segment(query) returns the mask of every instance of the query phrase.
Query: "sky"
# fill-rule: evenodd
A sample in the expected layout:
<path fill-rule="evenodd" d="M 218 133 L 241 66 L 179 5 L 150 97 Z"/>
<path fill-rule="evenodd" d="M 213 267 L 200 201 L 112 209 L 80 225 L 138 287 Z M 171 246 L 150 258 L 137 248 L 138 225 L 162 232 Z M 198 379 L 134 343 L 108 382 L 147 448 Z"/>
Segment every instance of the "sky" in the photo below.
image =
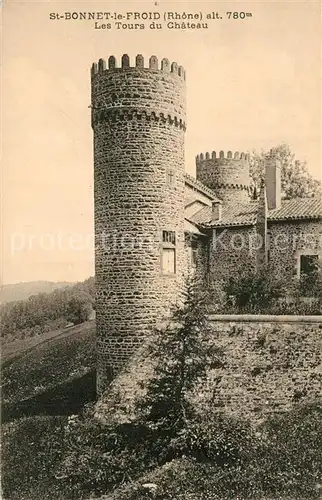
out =
<path fill-rule="evenodd" d="M 150 55 L 167 58 L 185 67 L 187 75 L 186 171 L 195 175 L 195 157 L 198 153 L 215 150 L 236 151 L 267 150 L 283 142 L 288 143 L 298 159 L 307 163 L 310 172 L 319 179 L 321 175 L 321 27 L 320 2 L 307 1 L 199 2 L 134 1 L 122 2 L 69 1 L 51 2 L 4 0 L 2 7 L 2 176 L 2 255 L 1 284 L 38 280 L 61 281 L 80 281 L 94 274 L 93 229 L 93 138 L 90 123 L 90 67 L 93 61 L 115 55 L 119 61 L 123 53 L 128 53 L 133 63 L 136 54 L 142 53 L 147 61 Z M 208 21 L 208 30 L 151 30 L 147 21 L 144 30 L 95 29 L 92 20 L 50 20 L 50 13 L 89 12 L 153 12 L 203 13 L 218 12 L 223 19 Z M 227 19 L 227 11 L 247 12 L 253 14 L 242 20 Z"/>

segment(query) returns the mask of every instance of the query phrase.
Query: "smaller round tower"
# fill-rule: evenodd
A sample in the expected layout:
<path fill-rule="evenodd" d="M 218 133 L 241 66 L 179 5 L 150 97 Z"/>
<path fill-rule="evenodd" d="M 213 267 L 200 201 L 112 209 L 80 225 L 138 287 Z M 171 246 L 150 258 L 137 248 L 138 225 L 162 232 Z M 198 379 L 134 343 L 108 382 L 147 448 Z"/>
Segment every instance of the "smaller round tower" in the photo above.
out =
<path fill-rule="evenodd" d="M 212 153 L 201 154 L 196 156 L 196 178 L 215 192 L 219 199 L 221 199 L 224 203 L 239 202 L 241 203 L 249 201 L 250 191 L 249 160 L 248 154 L 228 151 L 226 157 L 224 151 L 220 151 L 218 156 L 214 150 Z"/>

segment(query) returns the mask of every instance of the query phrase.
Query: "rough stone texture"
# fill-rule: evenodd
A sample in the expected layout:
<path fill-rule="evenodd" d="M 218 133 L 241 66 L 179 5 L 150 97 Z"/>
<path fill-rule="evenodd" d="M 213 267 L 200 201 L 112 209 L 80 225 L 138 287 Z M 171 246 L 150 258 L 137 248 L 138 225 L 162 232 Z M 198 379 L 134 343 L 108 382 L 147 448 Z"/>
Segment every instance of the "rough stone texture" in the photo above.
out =
<path fill-rule="evenodd" d="M 248 418 L 255 426 L 271 414 L 287 411 L 299 403 L 308 402 L 321 398 L 322 371 L 321 318 L 294 317 L 290 318 L 278 316 L 261 317 L 257 316 L 215 316 L 210 317 L 212 327 L 214 332 L 212 342 L 218 349 L 207 379 L 196 390 L 196 403 L 202 411 L 210 404 L 214 404 L 219 411 Z M 132 420 L 135 414 L 134 402 L 145 393 L 139 383 L 148 381 L 153 372 L 153 366 L 143 346 L 132 359 L 126 370 L 113 381 L 111 388 L 96 404 L 96 416 L 105 421 L 124 422 Z"/>
<path fill-rule="evenodd" d="M 261 238 L 265 238 L 265 220 L 261 218 L 257 226 L 241 226 L 222 228 L 211 230 L 212 236 L 207 239 L 203 238 L 203 245 L 208 250 L 204 252 L 198 262 L 207 277 L 209 286 L 217 295 L 221 293 L 224 284 L 230 276 L 237 276 L 247 272 L 255 271 L 259 256 L 262 257 L 259 265 L 264 266 L 264 260 L 268 259 L 268 264 L 274 271 L 274 276 L 284 278 L 286 282 L 291 282 L 292 278 L 299 276 L 300 254 L 319 254 L 322 260 L 322 227 L 319 221 L 312 222 L 306 221 L 290 221 L 273 223 L 268 220 L 267 229 L 266 250 L 264 245 L 260 247 Z"/>
<path fill-rule="evenodd" d="M 321 340 L 322 328 L 321 317 L 314 319 L 321 322 L 312 323 L 303 317 L 291 322 L 279 317 L 272 317 L 266 321 L 261 321 L 259 316 L 253 321 L 242 320 L 242 316 L 238 321 L 232 321 L 228 318 L 220 321 L 212 321 L 214 333 L 213 343 L 222 349 L 222 355 L 217 356 L 223 365 L 216 363 L 209 374 L 209 378 L 206 390 L 211 392 L 213 403 L 231 413 L 243 414 L 256 420 L 265 417 L 271 413 L 289 410 L 294 404 L 316 400 L 321 398 L 322 378 L 322 345 Z"/>
<path fill-rule="evenodd" d="M 132 68 L 127 66 L 128 62 L 123 56 L 123 68 L 117 68 L 115 59 L 109 58 L 109 70 L 101 64 L 92 67 L 92 124 L 94 135 L 94 187 L 95 209 L 95 251 L 97 346 L 98 363 L 97 370 L 97 389 L 100 394 L 106 387 L 112 376 L 123 366 L 157 321 L 177 299 L 179 288 L 185 268 L 184 233 L 184 143 L 185 121 L 185 86 L 184 71 L 180 76 L 174 65 L 171 72 L 159 70 L 157 58 L 150 59 L 150 69 L 142 68 L 142 59 L 137 60 L 138 67 Z M 176 275 L 161 275 L 161 247 L 163 230 L 176 231 Z M 169 168 L 175 174 L 175 181 L 172 186 L 166 181 Z"/>
<path fill-rule="evenodd" d="M 282 276 L 287 280 L 291 280 L 294 276 L 299 275 L 300 254 L 312 253 L 319 254 L 322 259 L 322 225 L 318 220 L 313 222 L 296 220 L 294 221 L 287 221 L 287 223 L 272 223 L 268 222 L 269 246 L 269 264 L 274 270 L 275 276 Z"/>
<path fill-rule="evenodd" d="M 219 158 L 215 152 L 205 154 L 201 154 L 196 157 L 196 178 L 215 192 L 218 197 L 226 203 L 241 203 L 249 201 L 250 182 L 249 171 L 249 164 L 247 154 L 235 152 L 234 156 L 230 150 L 225 157 L 223 150 L 219 152 Z"/>
<path fill-rule="evenodd" d="M 204 260 L 204 265 L 208 267 L 207 273 L 210 287 L 216 292 L 220 292 L 224 284 L 230 276 L 237 276 L 247 271 L 253 271 L 256 267 L 256 248 L 257 236 L 255 227 L 251 226 L 249 227 L 239 227 L 220 229 L 216 229 L 212 231 L 212 241 L 209 242 L 209 255 L 208 260 Z"/>

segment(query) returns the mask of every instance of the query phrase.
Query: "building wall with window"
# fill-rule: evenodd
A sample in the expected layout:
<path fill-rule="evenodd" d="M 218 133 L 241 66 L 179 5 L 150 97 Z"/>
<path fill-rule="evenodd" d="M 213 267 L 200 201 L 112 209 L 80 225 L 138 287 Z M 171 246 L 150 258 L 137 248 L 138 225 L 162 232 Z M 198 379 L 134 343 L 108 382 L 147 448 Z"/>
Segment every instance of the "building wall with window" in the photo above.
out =
<path fill-rule="evenodd" d="M 223 287 L 230 277 L 237 277 L 245 273 L 255 271 L 256 267 L 256 256 L 258 245 L 256 226 L 248 226 L 221 228 L 214 229 L 209 232 L 209 236 L 200 238 L 197 246 L 198 250 L 198 257 L 197 264 L 199 271 L 205 275 L 208 284 L 215 296 L 222 293 Z M 268 225 L 267 260 L 270 268 L 276 277 L 280 277 L 291 283 L 292 278 L 298 278 L 309 269 L 314 270 L 317 265 L 322 266 L 322 226 L 320 222 L 300 221 L 293 221 L 270 223 Z"/>
<path fill-rule="evenodd" d="M 301 276 L 299 275 L 308 270 L 304 263 L 308 261 L 317 260 L 322 264 L 322 225 L 317 221 L 313 222 L 297 220 L 293 221 L 270 223 L 268 225 L 269 244 L 268 247 L 268 257 L 269 263 L 277 276 L 285 277 L 286 281 Z M 306 255 L 309 259 L 304 259 Z"/>

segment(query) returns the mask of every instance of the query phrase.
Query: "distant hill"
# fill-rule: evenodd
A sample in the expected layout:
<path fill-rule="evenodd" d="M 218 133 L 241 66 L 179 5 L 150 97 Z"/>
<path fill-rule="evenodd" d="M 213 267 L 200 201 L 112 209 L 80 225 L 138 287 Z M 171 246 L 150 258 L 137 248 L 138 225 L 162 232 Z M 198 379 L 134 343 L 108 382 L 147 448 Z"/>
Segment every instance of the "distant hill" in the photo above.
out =
<path fill-rule="evenodd" d="M 32 282 L 25 282 L 13 284 L 3 285 L 0 289 L 0 293 L 1 303 L 7 303 L 9 302 L 28 299 L 30 296 L 35 295 L 41 293 L 49 293 L 57 289 L 66 287 L 74 285 L 76 283 L 68 282 L 60 282 L 38 281 Z"/>

